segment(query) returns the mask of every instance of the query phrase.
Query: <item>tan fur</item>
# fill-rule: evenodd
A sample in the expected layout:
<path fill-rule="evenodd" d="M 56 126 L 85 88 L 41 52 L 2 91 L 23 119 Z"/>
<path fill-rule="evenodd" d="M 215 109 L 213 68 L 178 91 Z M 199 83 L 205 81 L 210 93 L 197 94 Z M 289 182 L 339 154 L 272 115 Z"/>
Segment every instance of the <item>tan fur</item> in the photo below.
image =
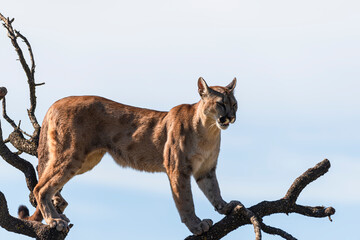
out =
<path fill-rule="evenodd" d="M 208 87 L 205 81 L 200 77 L 198 84 L 201 100 L 195 104 L 185 104 L 174 107 L 168 112 L 161 112 L 124 105 L 101 97 L 93 96 L 68 97 L 58 101 L 51 106 L 44 119 L 38 147 L 39 164 L 38 168 L 39 176 L 39 181 L 33 192 L 38 204 L 36 211 L 29 219 L 41 221 L 42 216 L 51 227 L 55 227 L 60 231 L 67 227 L 68 219 L 62 214 L 67 204 L 59 192 L 66 182 L 76 175 L 84 173 L 90 170 L 98 164 L 105 153 L 109 153 L 119 165 L 149 172 L 166 172 L 169 178 L 174 200 L 182 220 L 193 234 L 200 234 L 208 230 L 212 224 L 211 220 L 206 219 L 201 221 L 195 214 L 190 185 L 190 176 L 194 176 L 199 186 L 218 212 L 225 214 L 231 211 L 233 204 L 225 202 L 221 197 L 215 172 L 220 146 L 220 129 L 226 129 L 229 123 L 235 122 L 235 114 L 237 109 L 236 102 L 233 92 L 236 82 L 236 78 L 226 87 Z"/>

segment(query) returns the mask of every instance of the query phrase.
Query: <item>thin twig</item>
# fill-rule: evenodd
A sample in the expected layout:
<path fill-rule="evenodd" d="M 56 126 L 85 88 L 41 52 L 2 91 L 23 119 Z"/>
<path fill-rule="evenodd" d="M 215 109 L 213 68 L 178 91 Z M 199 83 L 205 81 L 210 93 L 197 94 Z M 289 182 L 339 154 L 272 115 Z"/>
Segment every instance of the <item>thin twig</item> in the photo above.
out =
<path fill-rule="evenodd" d="M 4 97 L 2 101 L 3 113 L 3 118 L 15 129 L 17 129 L 17 126 L 13 120 L 7 115 L 6 106 L 6 97 Z"/>
<path fill-rule="evenodd" d="M 335 209 L 332 207 L 325 208 L 324 206 L 319 206 L 315 207 L 305 206 L 294 204 L 293 208 L 292 206 L 292 211 L 303 215 L 311 217 L 322 218 L 327 216 L 329 217 L 335 214 Z"/>
<path fill-rule="evenodd" d="M 29 86 L 30 96 L 30 107 L 28 110 L 28 115 L 31 122 L 34 128 L 34 132 L 31 138 L 37 139 L 39 135 L 40 131 L 40 126 L 35 115 L 35 111 L 37 103 L 36 102 L 36 96 L 35 91 L 37 86 L 44 85 L 42 84 L 35 84 L 35 61 L 33 52 L 30 44 L 26 37 L 22 35 L 19 31 L 13 29 L 12 25 L 13 19 L 5 18 L 0 12 L 0 19 L 4 22 L 4 26 L 8 32 L 8 36 L 11 40 L 12 45 L 14 46 L 15 50 L 18 54 L 19 60 L 27 77 L 27 81 Z M 17 41 L 17 38 L 21 38 L 27 46 L 30 57 L 31 65 L 30 69 L 26 61 L 23 53 Z"/>
<path fill-rule="evenodd" d="M 32 49 L 30 44 L 26 37 L 21 34 L 20 31 L 14 30 L 14 31 L 16 35 L 16 37 L 20 37 L 24 42 L 27 45 L 29 54 L 30 55 L 31 65 L 31 71 L 30 69 L 31 75 L 31 79 L 34 79 L 35 69 L 35 61 Z"/>
<path fill-rule="evenodd" d="M 28 51 L 30 56 L 31 64 L 31 68 L 30 73 L 29 71 L 30 76 L 28 76 L 28 82 L 30 94 L 30 108 L 28 111 L 29 117 L 31 122 L 32 122 L 34 129 L 36 129 L 40 127 L 36 118 L 35 113 L 36 105 L 37 105 L 35 92 L 36 86 L 40 86 L 44 84 L 35 84 L 35 78 L 34 80 L 35 74 L 35 61 L 31 45 L 30 44 L 26 37 L 22 35 L 19 31 L 15 30 L 16 37 L 20 37 L 28 47 Z"/>
<path fill-rule="evenodd" d="M 29 134 L 20 128 L 20 122 L 19 125 L 16 125 L 14 121 L 7 115 L 6 106 L 6 97 L 3 97 L 2 101 L 3 113 L 3 118 L 15 129 L 13 130 L 17 130 L 19 131 L 25 135 L 29 137 L 31 137 L 33 136 Z"/>
<path fill-rule="evenodd" d="M 281 229 L 273 227 L 267 225 L 262 222 L 261 225 L 261 229 L 266 233 L 274 235 L 278 235 L 285 239 L 290 240 L 297 240 L 297 239 L 293 237 L 293 236 Z"/>

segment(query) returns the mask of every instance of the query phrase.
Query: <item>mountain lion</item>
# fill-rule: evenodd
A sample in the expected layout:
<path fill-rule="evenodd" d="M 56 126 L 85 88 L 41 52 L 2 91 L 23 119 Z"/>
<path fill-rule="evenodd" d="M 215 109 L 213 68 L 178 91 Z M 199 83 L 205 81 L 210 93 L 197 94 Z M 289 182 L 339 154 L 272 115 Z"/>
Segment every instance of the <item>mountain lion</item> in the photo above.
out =
<path fill-rule="evenodd" d="M 163 112 L 128 106 L 97 96 L 74 96 L 61 99 L 52 105 L 44 118 L 39 141 L 38 153 L 39 163 L 38 167 L 39 181 L 33 191 L 37 204 L 36 212 L 31 216 L 22 216 L 22 218 L 35 221 L 40 221 L 44 218 L 47 224 L 59 231 L 63 231 L 67 228 L 69 220 L 62 214 L 67 204 L 60 194 L 62 187 L 74 176 L 89 171 L 99 163 L 105 153 L 109 153 L 119 165 L 149 172 L 167 172 L 174 200 L 182 221 L 193 234 L 199 235 L 209 230 L 213 222 L 209 219 L 200 220 L 195 214 L 190 182 L 192 175 L 200 188 L 217 211 L 222 214 L 229 214 L 236 205 L 235 201 L 228 203 L 222 199 L 215 171 L 220 148 L 220 131 L 227 129 L 230 123 L 234 123 L 236 118 L 237 102 L 234 96 L 235 80 L 225 87 L 216 86 L 209 87 L 203 78 L 198 79 L 198 91 L 201 97 L 200 102 L 193 104 L 184 104 L 174 107 L 168 112 Z"/>

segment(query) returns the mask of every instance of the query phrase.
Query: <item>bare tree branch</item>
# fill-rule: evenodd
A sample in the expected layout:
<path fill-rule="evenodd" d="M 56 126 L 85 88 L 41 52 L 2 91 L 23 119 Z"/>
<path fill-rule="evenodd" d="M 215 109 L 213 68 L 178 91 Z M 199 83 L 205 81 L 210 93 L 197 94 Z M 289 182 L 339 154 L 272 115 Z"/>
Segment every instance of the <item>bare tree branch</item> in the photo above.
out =
<path fill-rule="evenodd" d="M 290 240 L 298 240 L 283 230 L 273 227 L 267 225 L 263 223 L 261 223 L 261 229 L 266 233 L 274 235 L 278 235 L 285 239 Z"/>
<path fill-rule="evenodd" d="M 0 122 L 0 156 L 8 163 L 19 170 L 23 172 L 26 178 L 27 185 L 29 190 L 32 191 L 35 186 L 37 183 L 37 179 L 35 171 L 33 165 L 24 159 L 20 157 L 11 151 L 6 145 L 3 140 L 1 124 Z"/>
<path fill-rule="evenodd" d="M 26 37 L 22 35 L 19 31 L 15 30 L 12 26 L 13 19 L 5 18 L 0 12 L 0 20 L 3 21 L 3 26 L 7 29 L 8 35 L 15 50 L 19 58 L 19 60 L 27 77 L 30 95 L 30 107 L 28 110 L 28 115 L 34 129 L 33 133 L 30 137 L 30 142 L 34 142 L 37 146 L 40 130 L 40 126 L 35 115 L 35 111 L 37 103 L 36 100 L 36 86 L 40 86 L 45 83 L 35 84 L 35 61 L 33 52 L 30 44 Z M 18 38 L 22 39 L 26 45 L 29 53 L 31 64 L 30 68 L 25 58 L 22 50 L 19 45 L 17 41 Z M 16 124 L 6 115 L 5 102 L 3 102 L 4 117 L 13 127 L 15 129 Z M 33 146 L 28 146 L 20 150 L 22 151 L 34 155 Z M 22 135 L 15 135 L 18 139 L 17 142 L 25 143 L 26 141 Z M 17 127 L 18 131 L 22 132 L 23 134 L 28 135 L 24 131 Z M 29 148 L 33 150 L 29 152 L 25 150 Z"/>
<path fill-rule="evenodd" d="M 29 134 L 24 131 L 20 128 L 20 126 L 21 120 L 17 126 L 14 121 L 7 115 L 6 104 L 6 100 L 5 96 L 7 92 L 6 88 L 5 87 L 1 87 L 6 90 L 6 92 L 4 96 L 2 97 L 3 117 L 14 129 L 19 131 L 25 135 L 29 137 L 31 137 L 33 136 Z"/>
<path fill-rule="evenodd" d="M 3 101 L 2 100 L 3 114 L 3 118 L 15 129 L 19 128 L 18 127 L 13 120 L 14 119 L 12 119 L 7 115 L 6 106 L 6 100 L 5 95 L 7 94 L 5 94 L 2 99 Z M 6 89 L 5 87 L 2 88 Z M 6 91 L 7 93 L 7 90 Z"/>
<path fill-rule="evenodd" d="M 32 137 L 32 136 L 21 129 L 20 126 L 21 120 L 17 126 L 14 121 L 7 115 L 6 106 L 6 100 L 5 95 L 2 100 L 3 112 L 3 116 L 6 121 L 14 128 L 14 130 L 9 136 L 6 140 L 5 143 L 10 142 L 15 148 L 19 150 L 18 155 L 24 152 L 25 152 L 34 156 L 37 156 L 37 141 L 33 141 L 32 139 L 28 140 L 24 138 L 23 134 Z"/>
<path fill-rule="evenodd" d="M 305 206 L 294 204 L 295 205 L 291 208 L 292 212 L 301 214 L 307 216 L 311 217 L 322 218 L 327 216 L 329 217 L 334 214 L 335 214 L 335 209 L 331 207 L 326 208 L 322 206 L 314 207 Z"/>
<path fill-rule="evenodd" d="M 18 55 L 22 66 L 27 76 L 30 94 L 30 107 L 28 111 L 29 118 L 34 128 L 33 135 L 28 134 L 20 128 L 20 121 L 18 125 L 6 114 L 6 102 L 5 97 L 7 93 L 7 89 L 4 87 L 0 87 L 0 100 L 3 100 L 3 118 L 15 129 L 4 142 L 2 129 L 0 121 L 0 156 L 8 163 L 24 173 L 28 189 L 30 190 L 30 201 L 34 207 L 36 206 L 36 202 L 33 196 L 32 192 L 37 183 L 37 178 L 33 165 L 18 155 L 24 152 L 37 156 L 38 139 L 40 131 L 40 127 L 35 116 L 36 102 L 35 87 L 38 86 L 43 85 L 43 83 L 35 84 L 34 78 L 35 68 L 35 62 L 31 46 L 27 39 L 19 32 L 13 29 L 12 25 L 13 19 L 5 18 L 0 12 L 0 19 L 8 32 L 8 35 Z M 11 232 L 18 233 L 41 240 L 63 240 L 67 235 L 69 230 L 60 232 L 55 229 L 52 229 L 47 225 L 37 222 L 23 220 L 12 217 L 9 213 L 5 197 L 1 191 L 0 193 L 0 226 Z M 22 51 L 17 42 L 17 38 L 21 38 L 25 43 L 27 45 L 31 61 L 31 68 L 29 68 Z M 9 141 L 19 152 L 13 153 L 6 144 Z M 30 136 L 29 140 L 25 139 L 23 134 Z"/>
<path fill-rule="evenodd" d="M 45 225 L 39 222 L 22 220 L 21 219 L 12 217 L 9 213 L 6 199 L 2 192 L 0 192 L 0 226 L 8 231 L 24 235 L 41 240 L 63 240 L 68 235 L 68 231 L 59 232 L 55 229 L 51 229 L 48 225 Z"/>
<path fill-rule="evenodd" d="M 277 213 L 296 213 L 307 216 L 320 218 L 329 217 L 335 213 L 335 209 L 331 207 L 326 208 L 324 207 L 308 207 L 295 204 L 295 202 L 302 190 L 310 183 L 326 173 L 330 167 L 330 162 L 326 159 L 309 169 L 294 181 L 284 198 L 276 201 L 263 201 L 249 208 L 249 209 L 259 220 L 266 216 Z M 210 240 L 220 239 L 232 231 L 241 226 L 246 225 L 251 223 L 248 215 L 238 211 L 233 211 L 232 213 L 225 217 L 217 223 L 207 232 L 199 236 L 190 236 L 185 239 L 187 240 Z M 270 230 L 268 229 L 274 230 L 274 228 L 270 228 L 261 223 L 261 227 L 265 227 L 264 233 Z M 277 233 L 284 232 L 283 230 L 278 230 Z"/>
<path fill-rule="evenodd" d="M 255 240 L 261 240 L 261 229 L 260 224 L 257 218 L 254 214 L 254 213 L 250 211 L 250 210 L 246 208 L 239 202 L 238 201 L 238 205 L 234 208 L 234 213 L 241 214 L 247 217 L 250 221 L 254 227 L 255 236 Z"/>
<path fill-rule="evenodd" d="M 330 167 L 330 163 L 326 158 L 325 160 L 319 163 L 314 167 L 309 169 L 295 180 L 289 189 L 284 198 L 288 200 L 291 205 L 295 203 L 302 190 L 310 183 L 326 173 Z"/>

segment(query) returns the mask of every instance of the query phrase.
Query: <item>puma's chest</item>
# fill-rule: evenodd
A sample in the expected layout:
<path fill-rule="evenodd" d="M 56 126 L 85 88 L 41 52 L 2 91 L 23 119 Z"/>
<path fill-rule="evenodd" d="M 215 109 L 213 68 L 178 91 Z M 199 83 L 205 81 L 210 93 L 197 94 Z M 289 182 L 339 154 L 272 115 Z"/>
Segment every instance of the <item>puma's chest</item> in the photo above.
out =
<path fill-rule="evenodd" d="M 193 175 L 196 176 L 202 175 L 202 174 L 207 172 L 212 169 L 216 166 L 219 153 L 220 149 L 220 140 L 208 142 L 206 140 L 204 141 L 199 141 L 197 145 L 197 147 L 190 159 L 192 159 L 191 160 Z"/>

